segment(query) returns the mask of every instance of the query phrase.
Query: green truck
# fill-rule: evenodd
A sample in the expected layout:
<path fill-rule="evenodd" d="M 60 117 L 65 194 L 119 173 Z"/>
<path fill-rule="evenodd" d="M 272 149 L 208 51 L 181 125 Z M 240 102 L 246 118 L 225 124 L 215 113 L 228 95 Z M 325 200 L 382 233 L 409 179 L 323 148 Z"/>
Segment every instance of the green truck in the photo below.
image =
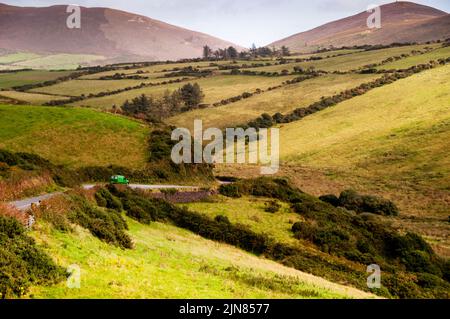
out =
<path fill-rule="evenodd" d="M 110 183 L 112 184 L 127 185 L 129 184 L 129 180 L 123 176 L 119 175 L 115 175 L 117 176 L 112 176 L 110 179 Z"/>

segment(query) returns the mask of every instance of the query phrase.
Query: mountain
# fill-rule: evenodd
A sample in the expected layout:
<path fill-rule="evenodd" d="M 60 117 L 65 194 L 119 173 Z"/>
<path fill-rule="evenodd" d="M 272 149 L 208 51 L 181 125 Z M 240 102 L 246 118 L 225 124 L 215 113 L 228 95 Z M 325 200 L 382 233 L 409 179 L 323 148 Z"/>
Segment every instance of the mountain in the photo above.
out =
<path fill-rule="evenodd" d="M 390 44 L 396 42 L 422 42 L 450 38 L 450 15 L 443 11 L 430 7 L 409 2 L 400 1 L 381 6 L 381 29 L 369 29 L 367 26 L 367 20 L 371 13 L 365 12 L 326 24 L 306 32 L 299 33 L 271 44 L 269 45 L 279 47 L 284 45 L 289 47 L 293 51 L 307 51 L 316 49 L 319 47 L 326 47 L 333 46 L 337 47 L 370 44 Z"/>
<path fill-rule="evenodd" d="M 99 55 L 124 61 L 129 60 L 174 60 L 184 58 L 193 58 L 202 56 L 202 46 L 207 45 L 214 49 L 227 47 L 231 45 L 238 47 L 232 43 L 201 33 L 185 29 L 139 15 L 122 11 L 106 8 L 89 8 L 81 7 L 81 29 L 68 29 L 66 22 L 70 14 L 66 12 L 67 6 L 62 5 L 47 7 L 20 7 L 0 4 L 0 49 L 18 51 L 28 51 L 38 53 L 56 53 L 89 54 Z"/>

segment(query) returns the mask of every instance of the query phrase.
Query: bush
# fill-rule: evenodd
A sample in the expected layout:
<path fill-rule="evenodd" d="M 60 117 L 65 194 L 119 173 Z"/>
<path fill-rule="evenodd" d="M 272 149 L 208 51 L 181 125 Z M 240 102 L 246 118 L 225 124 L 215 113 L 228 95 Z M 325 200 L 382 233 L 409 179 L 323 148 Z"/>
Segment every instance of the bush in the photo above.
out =
<path fill-rule="evenodd" d="M 125 232 L 128 228 L 126 222 L 120 214 L 119 212 L 112 210 L 105 211 L 93 206 L 86 200 L 80 196 L 74 195 L 73 200 L 76 205 L 73 212 L 71 213 L 69 217 L 71 221 L 89 230 L 93 235 L 101 240 L 119 247 L 130 249 L 133 247 L 131 239 Z"/>
<path fill-rule="evenodd" d="M 275 201 L 271 201 L 265 204 L 265 211 L 269 213 L 276 213 L 281 209 L 281 205 L 276 201 L 274 200 Z"/>
<path fill-rule="evenodd" d="M 95 196 L 98 206 L 103 207 L 104 207 L 115 210 L 119 212 L 123 211 L 123 207 L 121 201 L 116 197 L 111 194 L 107 189 L 103 188 L 95 192 Z"/>
<path fill-rule="evenodd" d="M 45 285 L 53 284 L 63 280 L 67 274 L 63 268 L 57 266 L 46 254 L 36 247 L 34 240 L 26 235 L 24 227 L 16 220 L 8 217 L 0 216 L 0 298 L 20 297 L 27 293 L 29 287 L 34 284 Z"/>
<path fill-rule="evenodd" d="M 368 212 L 371 213 L 386 216 L 396 216 L 400 213 L 398 209 L 394 203 L 388 200 L 375 196 L 361 195 L 356 192 L 352 190 L 347 190 L 342 192 L 339 198 L 339 206 L 345 207 L 346 209 L 355 211 L 358 213 Z"/>
<path fill-rule="evenodd" d="M 219 187 L 219 193 L 227 197 L 234 198 L 238 198 L 242 197 L 238 185 L 234 184 L 224 184 Z"/>
<path fill-rule="evenodd" d="M 324 195 L 319 197 L 320 200 L 324 202 L 328 203 L 334 206 L 334 207 L 338 207 L 340 204 L 339 198 L 337 196 L 330 194 L 328 195 Z"/>

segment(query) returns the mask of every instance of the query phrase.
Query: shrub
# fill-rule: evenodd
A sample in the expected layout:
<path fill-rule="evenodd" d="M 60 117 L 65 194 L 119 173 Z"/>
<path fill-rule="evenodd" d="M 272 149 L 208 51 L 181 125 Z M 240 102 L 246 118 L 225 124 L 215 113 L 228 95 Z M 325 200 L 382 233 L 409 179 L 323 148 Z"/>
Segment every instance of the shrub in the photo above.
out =
<path fill-rule="evenodd" d="M 265 211 L 269 213 L 276 213 L 281 209 L 281 205 L 276 201 L 274 200 L 275 201 L 271 201 L 265 204 Z"/>
<path fill-rule="evenodd" d="M 324 195 L 319 197 L 320 200 L 324 202 L 328 203 L 334 206 L 334 207 L 338 207 L 340 204 L 339 198 L 337 196 L 330 194 L 328 195 Z"/>
<path fill-rule="evenodd" d="M 24 227 L 19 222 L 13 218 L 0 216 L 0 298 L 20 297 L 27 293 L 29 287 L 34 284 L 45 285 L 53 284 L 63 280 L 66 274 L 63 268 L 57 266 L 53 262 L 46 254 L 36 247 L 34 240 L 26 235 Z"/>
<path fill-rule="evenodd" d="M 239 198 L 243 196 L 240 194 L 239 187 L 235 184 L 223 184 L 225 185 L 221 185 L 219 189 L 219 193 L 227 197 L 235 198 Z"/>
<path fill-rule="evenodd" d="M 93 235 L 101 240 L 119 247 L 131 249 L 133 247 L 131 239 L 125 232 L 128 228 L 126 222 L 120 214 L 119 212 L 112 210 L 105 211 L 93 206 L 86 200 L 80 196 L 73 195 L 73 200 L 76 204 L 76 206 L 69 217 L 70 220 L 89 230 Z"/>
<path fill-rule="evenodd" d="M 368 212 L 371 213 L 386 216 L 396 216 L 400 213 L 397 207 L 393 202 L 376 196 L 361 195 L 356 192 L 352 190 L 347 190 L 342 192 L 339 198 L 339 206 L 345 207 L 347 209 L 355 211 L 358 213 Z"/>
<path fill-rule="evenodd" d="M 102 188 L 96 192 L 95 195 L 96 200 L 98 205 L 102 207 L 104 207 L 115 210 L 119 212 L 123 211 L 123 207 L 121 201 L 116 197 L 111 194 L 107 189 L 103 188 Z"/>

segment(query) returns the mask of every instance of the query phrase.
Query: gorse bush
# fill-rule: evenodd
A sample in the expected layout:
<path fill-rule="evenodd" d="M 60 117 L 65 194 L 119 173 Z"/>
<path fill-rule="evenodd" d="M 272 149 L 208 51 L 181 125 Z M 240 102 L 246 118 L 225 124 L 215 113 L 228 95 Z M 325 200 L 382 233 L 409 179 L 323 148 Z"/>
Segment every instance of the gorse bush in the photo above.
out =
<path fill-rule="evenodd" d="M 0 215 L 0 298 L 20 297 L 26 294 L 31 285 L 48 285 L 56 283 L 63 280 L 67 275 L 63 268 L 58 267 L 46 254 L 36 247 L 34 240 L 26 235 L 24 227 L 19 222 L 13 218 L 5 217 Z"/>
<path fill-rule="evenodd" d="M 75 223 L 90 231 L 93 235 L 101 240 L 125 249 L 131 249 L 133 246 L 131 239 L 126 232 L 128 228 L 126 222 L 123 218 L 120 213 L 114 210 L 106 210 L 96 207 L 84 198 L 78 195 L 72 195 L 72 201 L 76 204 L 69 216 L 70 220 Z"/>
<path fill-rule="evenodd" d="M 342 192 L 340 196 L 338 205 L 350 210 L 356 211 L 358 213 L 368 212 L 370 213 L 387 216 L 396 216 L 399 214 L 399 210 L 396 205 L 392 202 L 388 200 L 375 196 L 365 195 L 361 195 L 356 192 L 352 190 L 347 190 Z"/>

